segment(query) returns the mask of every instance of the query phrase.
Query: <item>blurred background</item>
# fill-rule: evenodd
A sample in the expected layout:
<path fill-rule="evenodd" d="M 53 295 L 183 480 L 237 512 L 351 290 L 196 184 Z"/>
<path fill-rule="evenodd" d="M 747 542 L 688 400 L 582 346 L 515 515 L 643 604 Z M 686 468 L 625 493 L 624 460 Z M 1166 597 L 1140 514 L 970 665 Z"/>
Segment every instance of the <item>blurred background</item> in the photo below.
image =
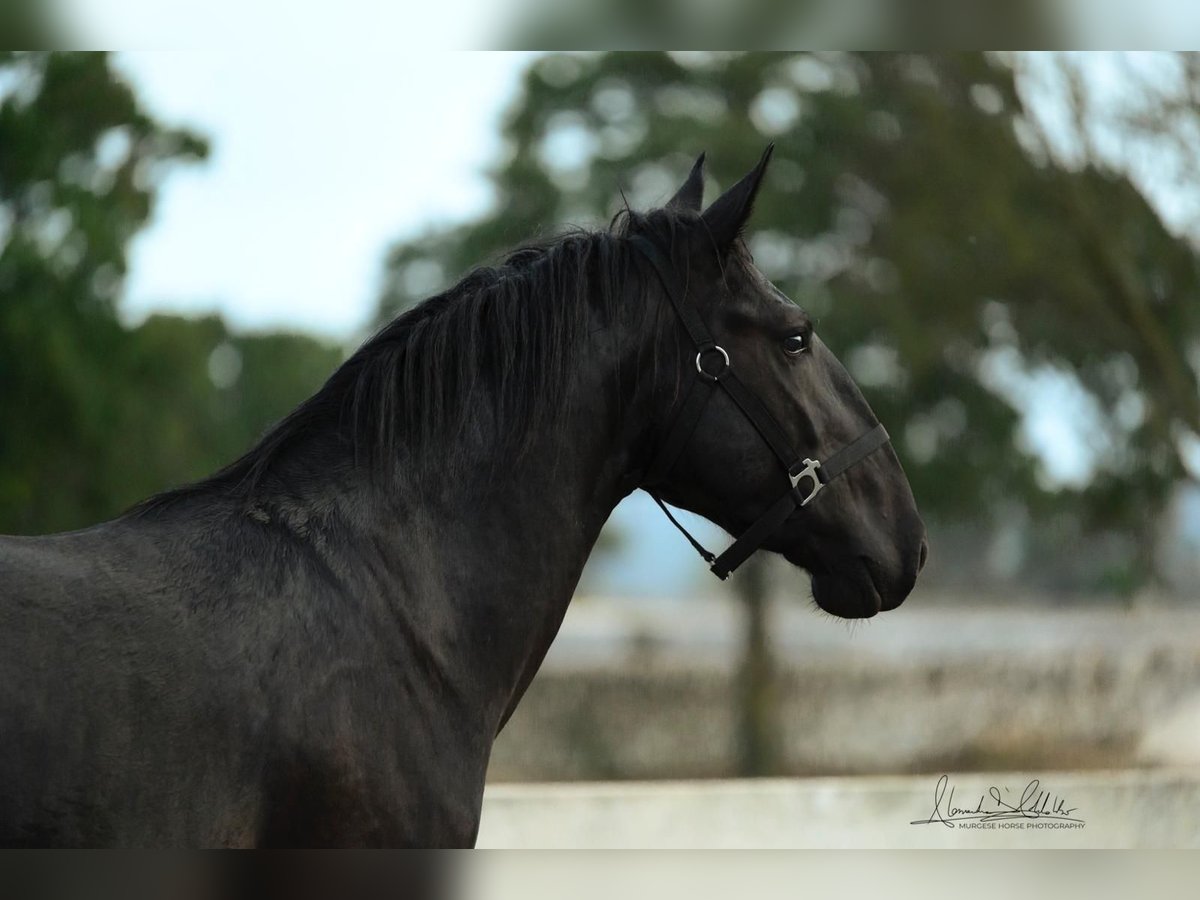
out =
<path fill-rule="evenodd" d="M 370 49 L 87 54 L 4 51 L 0 58 L 0 534 L 75 529 L 117 514 L 141 497 L 214 471 L 309 394 L 371 329 L 522 241 L 569 224 L 603 228 L 626 198 L 637 209 L 669 198 L 700 151 L 708 151 L 710 198 L 752 166 L 768 140 L 777 148 L 749 238 L 760 268 L 811 314 L 891 432 L 930 530 L 931 558 L 916 591 L 899 610 L 853 626 L 815 610 L 804 573 L 761 558 L 721 585 L 640 492 L 615 511 L 545 666 L 495 747 L 492 781 L 799 775 L 1022 768 L 1040 771 L 1200 765 L 1200 58 L 1174 53 L 513 52 L 400 54 Z M 690 518 L 704 541 L 725 537 Z"/>

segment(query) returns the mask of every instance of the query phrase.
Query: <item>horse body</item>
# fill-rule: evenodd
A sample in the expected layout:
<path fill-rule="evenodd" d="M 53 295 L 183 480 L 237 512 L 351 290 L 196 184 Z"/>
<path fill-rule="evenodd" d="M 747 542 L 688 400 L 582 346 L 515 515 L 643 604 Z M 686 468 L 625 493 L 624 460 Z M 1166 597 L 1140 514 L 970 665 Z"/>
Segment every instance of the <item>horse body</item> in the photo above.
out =
<path fill-rule="evenodd" d="M 328 447 L 317 453 L 322 478 L 300 463 L 312 450 L 301 440 L 280 466 L 297 470 L 256 492 L 253 504 L 200 491 L 80 532 L 0 542 L 0 844 L 153 846 L 298 845 L 460 846 L 473 844 L 490 745 L 547 651 L 601 526 L 619 498 L 623 454 L 605 437 L 613 391 L 600 389 L 608 374 L 580 358 L 595 384 L 562 385 L 577 411 L 571 426 L 539 439 L 497 479 L 483 427 L 474 439 L 478 453 L 461 478 L 439 486 L 435 496 L 401 477 L 384 492 Z"/>
<path fill-rule="evenodd" d="M 211 658 L 211 610 L 190 610 L 171 582 L 192 563 L 187 552 L 177 556 L 185 536 L 159 532 L 148 541 L 138 539 L 142 530 L 117 522 L 66 535 L 0 541 L 0 582 L 4 587 L 0 613 L 0 717 L 4 730 L 0 745 L 0 840 L 7 844 L 54 845 L 143 845 L 184 839 L 189 820 L 210 796 L 229 797 L 231 785 L 206 784 L 200 793 L 185 784 L 201 768 L 186 763 L 191 752 L 206 755 L 217 736 L 205 732 L 216 723 L 230 736 L 243 725 L 215 715 L 227 686 L 217 658 Z M 236 715 L 249 719 L 255 706 L 242 704 Z M 244 742 L 228 742 L 228 752 L 245 752 Z M 205 765 L 203 777 L 212 778 L 215 770 Z"/>
<path fill-rule="evenodd" d="M 615 505 L 642 482 L 693 354 L 618 234 L 575 235 L 474 276 L 387 326 L 243 459 L 204 482 L 148 501 L 113 522 L 70 534 L 0 540 L 0 844 L 49 846 L 468 846 L 474 842 L 491 744 L 533 677 L 557 631 L 591 548 Z M 828 610 L 858 617 L 899 605 L 924 559 L 923 530 L 895 455 L 889 447 L 825 492 L 835 500 L 792 517 L 765 545 L 814 571 L 814 599 Z M 814 398 L 790 425 L 789 440 L 847 442 L 872 416 L 833 355 L 813 340 L 803 363 L 759 351 L 805 323 L 746 266 L 706 270 L 703 252 L 692 261 L 713 299 L 731 292 L 742 301 L 718 329 L 751 384 L 798 378 Z M 657 488 L 662 495 L 737 532 L 769 506 L 787 480 L 731 402 L 714 398 L 700 433 Z M 704 223 L 732 246 L 757 188 L 756 180 L 733 221 Z M 794 389 L 777 384 L 763 396 L 778 409 L 790 409 Z M 674 240 L 682 220 L 674 213 L 659 218 L 660 238 Z M 699 196 L 697 169 L 681 194 Z"/>

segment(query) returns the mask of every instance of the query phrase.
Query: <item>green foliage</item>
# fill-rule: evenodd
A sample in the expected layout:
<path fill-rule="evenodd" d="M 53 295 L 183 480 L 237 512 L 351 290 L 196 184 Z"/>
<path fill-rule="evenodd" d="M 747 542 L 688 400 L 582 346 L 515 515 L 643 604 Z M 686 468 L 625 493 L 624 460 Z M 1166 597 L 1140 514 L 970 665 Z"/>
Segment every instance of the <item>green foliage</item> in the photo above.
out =
<path fill-rule="evenodd" d="M 380 315 L 389 316 L 510 245 L 556 222 L 603 223 L 619 208 L 618 187 L 636 208 L 663 202 L 684 177 L 696 153 L 706 149 L 710 163 L 710 197 L 750 168 L 768 139 L 776 142 L 775 158 L 752 223 L 752 247 L 761 268 L 818 319 L 818 329 L 855 375 L 881 419 L 889 425 L 923 511 L 940 521 L 979 516 L 1014 500 L 1038 512 L 1069 509 L 1096 526 L 1139 531 L 1183 472 L 1172 435 L 1179 426 L 1200 432 L 1196 374 L 1186 361 L 1200 331 L 1195 255 L 1186 241 L 1169 233 L 1142 195 L 1124 178 L 1106 170 L 1065 168 L 1040 152 L 1012 70 L 985 54 L 702 54 L 626 53 L 595 56 L 547 55 L 531 68 L 503 126 L 504 150 L 492 173 L 497 203 L 482 220 L 396 247 Z M 1050 371 L 1075 379 L 1093 402 L 1106 445 L 1096 447 L 1096 478 L 1085 490 L 1065 490 L 1039 477 L 1039 458 L 1020 438 L 1023 399 L 997 375 Z"/>
<path fill-rule="evenodd" d="M 0 4 L 0 43 L 12 48 L 48 48 L 61 44 L 61 18 L 57 0 L 3 0 Z"/>
<path fill-rule="evenodd" d="M 230 335 L 219 320 L 154 317 L 136 329 L 123 328 L 115 314 L 130 240 L 149 220 L 158 183 L 173 164 L 203 159 L 207 145 L 197 134 L 165 128 L 150 118 L 103 54 L 4 54 L 0 59 L 0 227 L 0 532 L 36 533 L 82 526 L 112 515 L 150 493 L 204 475 L 243 452 L 264 427 L 309 393 L 339 360 L 339 351 L 307 338 L 283 335 L 252 337 Z"/>
<path fill-rule="evenodd" d="M 1037 0 L 1011 0 L 1001 6 L 981 0 L 900 0 L 867 6 L 836 0 L 718 0 L 683 4 L 669 0 L 527 0 L 517 5 L 500 44 L 509 48 L 581 49 L 598 46 L 623 47 L 670 46 L 812 47 L 817 46 L 1031 46 L 1062 45 L 1062 20 Z"/>

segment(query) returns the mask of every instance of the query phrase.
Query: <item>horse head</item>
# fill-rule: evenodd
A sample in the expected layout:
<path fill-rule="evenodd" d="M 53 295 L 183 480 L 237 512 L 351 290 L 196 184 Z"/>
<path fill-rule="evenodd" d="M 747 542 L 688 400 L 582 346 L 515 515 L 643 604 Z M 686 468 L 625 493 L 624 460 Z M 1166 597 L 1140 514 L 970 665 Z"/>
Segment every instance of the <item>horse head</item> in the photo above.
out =
<path fill-rule="evenodd" d="M 760 545 L 811 573 L 813 599 L 823 610 L 847 618 L 869 617 L 899 605 L 911 591 L 928 552 L 925 531 L 907 478 L 883 428 L 850 375 L 815 330 L 812 318 L 757 269 L 742 235 L 770 160 L 770 147 L 756 167 L 709 206 L 703 209 L 703 155 L 666 208 L 631 218 L 627 233 L 646 263 L 645 286 L 653 301 L 671 308 L 658 318 L 669 323 L 663 337 L 677 350 L 675 371 L 658 375 L 656 382 L 654 453 L 642 485 L 656 497 L 699 514 L 741 537 L 736 545 L 714 563 L 721 578 Z M 680 369 L 692 385 L 681 390 Z"/>

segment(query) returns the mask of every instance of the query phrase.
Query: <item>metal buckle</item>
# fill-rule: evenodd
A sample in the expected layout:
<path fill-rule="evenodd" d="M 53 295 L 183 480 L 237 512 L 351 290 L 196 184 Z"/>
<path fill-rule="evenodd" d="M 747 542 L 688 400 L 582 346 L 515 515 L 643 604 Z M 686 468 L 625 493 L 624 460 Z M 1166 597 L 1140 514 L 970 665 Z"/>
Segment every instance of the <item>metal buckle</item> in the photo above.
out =
<path fill-rule="evenodd" d="M 800 503 L 801 508 L 806 506 L 820 491 L 825 486 L 818 476 L 818 470 L 822 467 L 820 462 L 809 457 L 803 460 L 805 468 L 793 476 L 789 474 L 793 489 L 797 489 L 800 481 L 807 477 L 812 481 L 812 489 Z"/>
<path fill-rule="evenodd" d="M 701 350 L 696 354 L 695 365 L 698 373 L 701 377 L 711 381 L 716 381 L 729 369 L 731 364 L 728 353 L 719 345 L 715 345 L 705 350 Z M 703 369 L 701 364 L 701 360 L 705 353 L 714 352 L 719 353 L 723 359 L 723 368 L 713 375 Z"/>

